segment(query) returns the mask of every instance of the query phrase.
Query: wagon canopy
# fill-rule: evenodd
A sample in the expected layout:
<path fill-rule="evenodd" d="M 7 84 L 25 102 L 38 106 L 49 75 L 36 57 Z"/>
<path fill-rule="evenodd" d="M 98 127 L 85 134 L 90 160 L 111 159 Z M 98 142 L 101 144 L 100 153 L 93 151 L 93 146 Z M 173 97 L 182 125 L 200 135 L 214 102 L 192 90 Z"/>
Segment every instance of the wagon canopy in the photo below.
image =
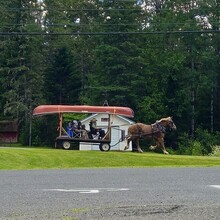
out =
<path fill-rule="evenodd" d="M 105 113 L 109 114 L 120 115 L 131 118 L 134 117 L 134 114 L 132 109 L 128 107 L 112 106 L 99 106 L 79 105 L 40 105 L 33 110 L 33 115 L 35 116 L 39 116 L 51 114 L 60 113 Z"/>

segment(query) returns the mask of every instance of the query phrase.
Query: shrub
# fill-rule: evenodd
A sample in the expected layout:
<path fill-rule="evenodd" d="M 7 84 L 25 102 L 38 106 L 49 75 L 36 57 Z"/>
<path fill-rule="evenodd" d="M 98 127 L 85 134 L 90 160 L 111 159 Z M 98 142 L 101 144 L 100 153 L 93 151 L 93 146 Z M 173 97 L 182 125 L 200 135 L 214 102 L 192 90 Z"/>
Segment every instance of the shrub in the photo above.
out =
<path fill-rule="evenodd" d="M 220 146 L 212 146 L 212 151 L 209 155 L 209 156 L 213 156 L 220 157 Z"/>
<path fill-rule="evenodd" d="M 177 152 L 178 154 L 189 155 L 208 155 L 213 151 L 212 146 L 217 146 L 219 143 L 220 138 L 220 134 L 219 132 L 213 133 L 211 133 L 206 130 L 204 130 L 200 128 L 198 128 L 195 133 L 195 138 L 193 139 L 186 133 L 181 134 L 181 135 L 178 139 L 178 147 Z"/>
<path fill-rule="evenodd" d="M 214 133 L 211 133 L 207 131 L 209 130 L 204 130 L 200 128 L 198 128 L 195 133 L 195 140 L 197 140 L 203 147 L 202 146 L 202 151 L 203 155 L 208 155 L 212 150 L 211 146 L 216 144 L 216 138 Z"/>
<path fill-rule="evenodd" d="M 192 151 L 192 140 L 187 133 L 183 133 L 179 136 L 178 141 L 178 143 L 177 154 L 186 155 L 191 155 Z"/>
<path fill-rule="evenodd" d="M 198 141 L 193 141 L 192 144 L 192 149 L 191 154 L 197 156 L 203 155 L 203 149 L 204 151 L 202 144 Z"/>

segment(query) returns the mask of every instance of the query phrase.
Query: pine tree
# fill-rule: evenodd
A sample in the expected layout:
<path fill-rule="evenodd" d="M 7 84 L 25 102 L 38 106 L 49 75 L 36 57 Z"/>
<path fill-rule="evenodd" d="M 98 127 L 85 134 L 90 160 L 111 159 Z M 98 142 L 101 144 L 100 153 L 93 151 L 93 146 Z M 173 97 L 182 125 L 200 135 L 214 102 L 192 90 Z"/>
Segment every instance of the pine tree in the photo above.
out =
<path fill-rule="evenodd" d="M 18 118 L 20 126 L 23 127 L 27 126 L 30 122 L 33 107 L 42 101 L 43 94 L 41 89 L 43 85 L 42 68 L 42 50 L 43 42 L 42 38 L 29 35 L 29 32 L 37 32 L 41 31 L 41 26 L 35 21 L 38 17 L 38 6 L 37 1 L 22 1 L 15 0 L 11 1 L 8 1 L 1 5 L 5 15 L 2 21 L 1 31 L 8 34 L 1 37 L 1 47 L 3 52 L 1 55 L 1 87 L 2 92 L 1 96 L 2 108 L 4 113 L 4 117 L 11 118 Z M 14 34 L 13 32 L 17 33 L 19 34 Z"/>

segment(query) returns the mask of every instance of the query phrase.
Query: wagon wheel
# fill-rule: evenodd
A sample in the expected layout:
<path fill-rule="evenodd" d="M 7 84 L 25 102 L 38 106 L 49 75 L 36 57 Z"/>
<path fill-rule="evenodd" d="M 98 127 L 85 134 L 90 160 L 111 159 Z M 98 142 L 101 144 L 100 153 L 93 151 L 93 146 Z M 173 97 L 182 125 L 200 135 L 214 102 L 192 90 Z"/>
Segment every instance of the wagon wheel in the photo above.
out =
<path fill-rule="evenodd" d="M 72 147 L 71 146 L 70 142 L 66 141 L 65 141 L 61 143 L 63 144 L 62 145 L 63 149 L 68 150 Z"/>
<path fill-rule="evenodd" d="M 102 151 L 106 151 L 106 152 L 110 150 L 111 146 L 110 148 L 110 144 L 106 143 L 102 143 L 99 145 L 99 149 Z"/>

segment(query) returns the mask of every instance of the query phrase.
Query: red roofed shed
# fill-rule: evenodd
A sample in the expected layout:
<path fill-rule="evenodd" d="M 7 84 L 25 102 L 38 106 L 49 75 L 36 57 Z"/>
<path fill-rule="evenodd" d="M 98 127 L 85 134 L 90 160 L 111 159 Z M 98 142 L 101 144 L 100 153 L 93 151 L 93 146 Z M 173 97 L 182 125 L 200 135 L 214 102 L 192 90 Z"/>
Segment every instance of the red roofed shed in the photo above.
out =
<path fill-rule="evenodd" d="M 14 121 L 0 121 L 0 143 L 16 143 L 18 140 L 18 121 L 16 120 Z"/>

